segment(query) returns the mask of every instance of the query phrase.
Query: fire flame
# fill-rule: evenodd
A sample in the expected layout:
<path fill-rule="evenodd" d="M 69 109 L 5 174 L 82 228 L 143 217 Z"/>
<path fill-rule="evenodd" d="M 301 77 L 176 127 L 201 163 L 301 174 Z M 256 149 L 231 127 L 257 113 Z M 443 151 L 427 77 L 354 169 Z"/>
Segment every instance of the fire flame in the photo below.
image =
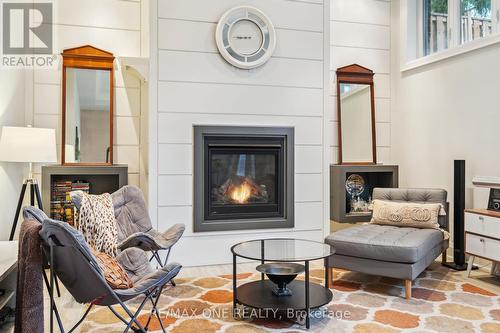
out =
<path fill-rule="evenodd" d="M 246 179 L 241 185 L 233 187 L 232 191 L 230 193 L 230 198 L 234 201 L 240 204 L 246 204 L 251 197 L 253 193 L 252 194 L 253 190 L 251 185 Z"/>

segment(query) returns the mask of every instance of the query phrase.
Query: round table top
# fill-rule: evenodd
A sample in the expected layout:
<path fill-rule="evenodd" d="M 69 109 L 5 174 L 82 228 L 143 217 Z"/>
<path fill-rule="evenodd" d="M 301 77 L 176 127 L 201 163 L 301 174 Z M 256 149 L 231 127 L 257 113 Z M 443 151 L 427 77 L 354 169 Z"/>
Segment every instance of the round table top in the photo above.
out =
<path fill-rule="evenodd" d="M 334 254 L 335 250 L 331 246 L 324 243 L 313 241 L 300 239 L 278 238 L 273 239 L 265 239 L 248 241 L 236 244 L 231 249 L 232 253 L 237 256 L 253 260 L 257 260 L 283 262 L 311 261 L 326 258 Z"/>

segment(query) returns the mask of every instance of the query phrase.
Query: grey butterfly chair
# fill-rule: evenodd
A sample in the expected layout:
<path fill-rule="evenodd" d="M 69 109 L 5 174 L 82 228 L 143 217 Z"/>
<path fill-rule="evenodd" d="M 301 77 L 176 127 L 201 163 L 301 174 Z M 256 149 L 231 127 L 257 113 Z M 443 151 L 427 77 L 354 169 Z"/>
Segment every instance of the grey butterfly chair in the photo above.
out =
<path fill-rule="evenodd" d="M 51 274 L 50 273 L 51 286 L 49 290 L 51 302 L 50 321 L 50 332 L 53 332 L 53 314 L 55 314 L 60 331 L 65 333 L 53 296 L 53 280 L 55 274 L 78 303 L 90 304 L 80 320 L 67 332 L 72 333 L 84 320 L 94 305 L 107 306 L 117 318 L 127 325 L 124 331 L 147 332 L 150 323 L 153 315 L 157 317 L 163 332 L 167 332 L 163 326 L 157 306 L 162 291 L 166 284 L 178 274 L 182 266 L 175 263 L 171 263 L 155 271 L 152 270 L 137 278 L 132 288 L 120 290 L 112 290 L 105 280 L 103 273 L 89 247 L 80 233 L 66 223 L 48 219 L 43 222 L 40 234 L 44 252 L 50 260 Z M 146 325 L 142 325 L 137 319 L 149 299 L 152 305 Z M 142 295 L 144 298 L 135 312 L 128 307 L 125 302 Z M 113 306 L 120 306 L 130 319 L 126 319 L 115 310 Z"/>
<path fill-rule="evenodd" d="M 115 216 L 117 220 L 118 236 L 118 250 L 124 250 L 128 248 L 136 247 L 152 253 L 151 261 L 154 257 L 160 266 L 166 266 L 171 249 L 178 241 L 184 232 L 185 228 L 185 224 L 175 224 L 163 233 L 153 229 L 147 206 L 142 192 L 138 187 L 129 185 L 123 187 L 117 191 L 111 194 L 114 208 Z M 78 209 L 80 208 L 83 194 L 83 191 L 74 191 L 70 193 L 73 202 Z M 167 251 L 166 257 L 163 262 L 160 257 L 159 251 Z"/>
<path fill-rule="evenodd" d="M 153 270 L 149 265 L 149 260 L 144 251 L 137 248 L 130 248 L 121 252 L 116 258 L 119 263 L 126 271 L 133 282 L 137 281 L 142 276 L 151 272 Z M 41 224 L 50 218 L 42 211 L 38 208 L 32 206 L 28 206 L 23 209 L 23 217 L 26 219 L 33 219 L 37 221 Z M 50 288 L 48 279 L 45 270 L 50 267 L 48 258 L 44 258 L 44 264 L 43 277 L 48 290 Z M 58 297 L 60 297 L 60 290 L 57 278 L 55 278 L 55 285 Z"/>

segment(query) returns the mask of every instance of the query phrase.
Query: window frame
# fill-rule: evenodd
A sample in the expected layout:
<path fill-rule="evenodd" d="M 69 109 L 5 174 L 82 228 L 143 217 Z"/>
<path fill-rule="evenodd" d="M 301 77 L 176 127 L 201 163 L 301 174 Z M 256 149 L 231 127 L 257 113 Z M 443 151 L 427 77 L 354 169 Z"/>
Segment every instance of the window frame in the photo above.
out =
<path fill-rule="evenodd" d="M 423 3 L 424 0 L 402 0 L 400 9 L 401 29 L 401 72 L 413 69 L 465 53 L 494 44 L 500 43 L 500 0 L 491 0 L 492 10 L 492 31 L 491 35 L 474 40 L 468 41 L 461 43 L 461 13 L 460 8 L 461 0 L 448 0 L 448 48 L 444 50 L 426 55 L 424 54 Z"/>

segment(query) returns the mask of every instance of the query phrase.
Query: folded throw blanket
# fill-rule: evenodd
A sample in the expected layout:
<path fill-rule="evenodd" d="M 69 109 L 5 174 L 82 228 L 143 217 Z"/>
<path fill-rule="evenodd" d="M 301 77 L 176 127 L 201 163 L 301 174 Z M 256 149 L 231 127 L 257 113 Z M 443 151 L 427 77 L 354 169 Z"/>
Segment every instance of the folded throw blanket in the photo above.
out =
<path fill-rule="evenodd" d="M 17 286 L 16 295 L 15 333 L 43 333 L 44 329 L 43 322 L 44 322 L 43 299 L 43 291 L 42 272 L 43 266 L 39 232 L 42 226 L 41 224 L 34 220 L 25 220 L 21 226 L 19 242 Z"/>
<path fill-rule="evenodd" d="M 84 193 L 79 211 L 79 215 L 76 227 L 83 235 L 88 244 L 96 251 L 106 253 L 112 257 L 116 257 L 117 253 L 118 235 L 116 221 L 114 214 L 114 210 L 111 195 L 107 193 L 100 195 L 91 195 Z"/>

